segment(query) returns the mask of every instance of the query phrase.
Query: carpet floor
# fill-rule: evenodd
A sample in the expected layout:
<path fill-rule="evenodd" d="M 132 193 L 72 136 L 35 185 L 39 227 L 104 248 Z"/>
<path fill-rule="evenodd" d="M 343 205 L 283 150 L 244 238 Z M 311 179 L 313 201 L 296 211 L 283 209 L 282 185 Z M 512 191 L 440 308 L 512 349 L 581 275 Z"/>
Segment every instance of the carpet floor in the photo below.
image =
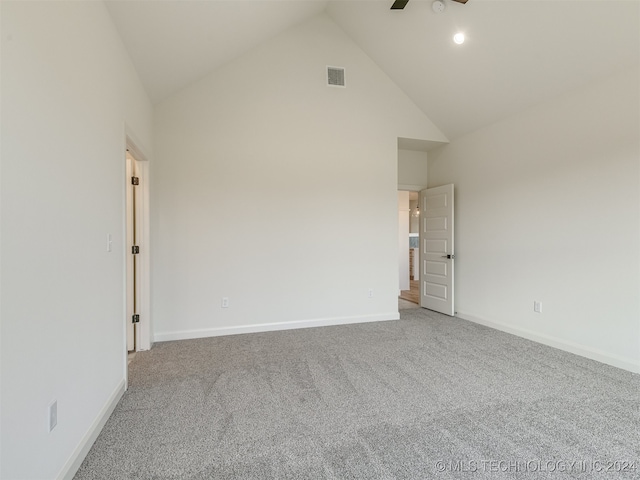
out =
<path fill-rule="evenodd" d="M 138 353 L 131 364 L 128 389 L 78 471 L 74 479 L 189 479 L 441 479 L 640 478 L 640 376 L 463 320 L 420 309 L 403 310 L 398 321 L 273 332 L 160 343 L 150 351 Z"/>

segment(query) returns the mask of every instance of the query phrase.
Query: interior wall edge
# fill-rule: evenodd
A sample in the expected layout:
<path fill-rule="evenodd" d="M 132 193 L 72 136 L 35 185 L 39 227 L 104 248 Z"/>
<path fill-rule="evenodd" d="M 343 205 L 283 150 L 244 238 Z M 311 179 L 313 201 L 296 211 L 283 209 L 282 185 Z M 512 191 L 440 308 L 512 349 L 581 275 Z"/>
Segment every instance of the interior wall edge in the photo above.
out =
<path fill-rule="evenodd" d="M 61 471 L 56 477 L 57 480 L 72 480 L 96 440 L 119 402 L 125 393 L 126 387 L 125 379 L 122 379 L 103 407 L 90 427 L 82 438 L 80 442 L 64 465 Z"/>
<path fill-rule="evenodd" d="M 251 333 L 258 333 L 296 329 L 356 324 L 400 320 L 399 312 L 390 312 L 385 314 L 376 314 L 356 316 L 323 318 L 295 321 L 267 323 L 263 324 L 254 324 L 238 326 L 230 326 L 202 329 L 185 330 L 170 332 L 164 332 L 156 333 L 153 338 L 154 342 L 158 342 L 193 339 Z"/>
<path fill-rule="evenodd" d="M 636 362 L 632 359 L 612 354 L 598 349 L 572 342 L 567 341 L 553 336 L 537 333 L 523 328 L 515 327 L 502 323 L 465 313 L 457 312 L 456 317 L 523 338 L 570 353 L 574 354 L 634 373 L 640 373 L 640 363 Z"/>

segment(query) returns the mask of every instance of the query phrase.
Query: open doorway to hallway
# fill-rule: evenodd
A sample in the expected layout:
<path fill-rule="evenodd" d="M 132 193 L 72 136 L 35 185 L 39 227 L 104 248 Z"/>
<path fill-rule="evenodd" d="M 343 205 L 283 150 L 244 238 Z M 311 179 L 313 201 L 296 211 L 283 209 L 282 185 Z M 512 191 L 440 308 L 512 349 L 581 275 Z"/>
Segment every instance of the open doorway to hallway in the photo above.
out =
<path fill-rule="evenodd" d="M 140 295 L 139 236 L 139 207 L 140 203 L 139 186 L 138 162 L 131 150 L 127 148 L 126 155 L 126 170 L 127 174 L 125 179 L 126 197 L 126 250 L 127 254 L 126 271 L 126 285 L 127 291 L 126 295 L 127 311 L 126 319 L 127 329 L 127 341 L 128 361 L 130 362 L 138 349 L 139 340 L 138 336 Z"/>
<path fill-rule="evenodd" d="M 148 158 L 132 139 L 131 134 L 127 132 L 126 137 L 124 190 L 125 194 L 125 233 L 124 237 L 125 263 L 125 321 L 127 365 L 133 360 L 137 352 L 151 349 L 149 272 L 150 271 L 149 239 L 149 188 L 148 184 L 149 164 Z"/>
<path fill-rule="evenodd" d="M 419 308 L 420 299 L 419 284 L 419 237 L 419 194 L 415 191 L 398 191 L 398 200 L 399 222 L 398 226 L 399 252 L 399 309 Z"/>

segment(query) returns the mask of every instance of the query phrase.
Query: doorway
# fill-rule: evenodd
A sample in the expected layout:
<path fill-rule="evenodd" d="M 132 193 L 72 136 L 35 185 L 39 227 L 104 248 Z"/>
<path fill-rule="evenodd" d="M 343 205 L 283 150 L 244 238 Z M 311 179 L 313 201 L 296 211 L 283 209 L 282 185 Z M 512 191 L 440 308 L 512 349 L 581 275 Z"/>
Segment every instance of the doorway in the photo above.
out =
<path fill-rule="evenodd" d="M 420 301 L 419 278 L 420 274 L 419 249 L 419 195 L 417 191 L 406 191 L 400 190 L 398 194 L 398 200 L 399 230 L 398 234 L 399 242 L 399 309 L 419 308 Z"/>
<path fill-rule="evenodd" d="M 125 164 L 125 227 L 124 246 L 126 277 L 125 286 L 125 301 L 126 349 L 129 361 L 137 351 L 149 350 L 151 346 L 150 329 L 149 264 L 150 260 L 149 251 L 149 208 L 148 167 L 149 162 L 133 140 L 127 134 L 126 141 Z"/>
<path fill-rule="evenodd" d="M 130 361 L 137 350 L 139 341 L 138 337 L 139 311 L 140 302 L 139 247 L 139 236 L 137 208 L 140 202 L 139 197 L 139 186 L 138 162 L 128 148 L 126 154 L 126 177 L 125 181 L 126 195 L 126 236 L 127 280 L 127 349 Z"/>

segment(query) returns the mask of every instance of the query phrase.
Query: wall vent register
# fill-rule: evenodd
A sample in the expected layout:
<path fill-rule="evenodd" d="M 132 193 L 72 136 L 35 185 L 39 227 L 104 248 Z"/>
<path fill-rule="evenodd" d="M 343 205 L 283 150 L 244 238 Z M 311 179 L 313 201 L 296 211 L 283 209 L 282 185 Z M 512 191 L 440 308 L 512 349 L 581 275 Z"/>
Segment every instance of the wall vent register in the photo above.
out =
<path fill-rule="evenodd" d="M 327 66 L 327 77 L 329 86 L 334 86 L 345 87 L 345 69 L 341 67 L 335 67 Z"/>

